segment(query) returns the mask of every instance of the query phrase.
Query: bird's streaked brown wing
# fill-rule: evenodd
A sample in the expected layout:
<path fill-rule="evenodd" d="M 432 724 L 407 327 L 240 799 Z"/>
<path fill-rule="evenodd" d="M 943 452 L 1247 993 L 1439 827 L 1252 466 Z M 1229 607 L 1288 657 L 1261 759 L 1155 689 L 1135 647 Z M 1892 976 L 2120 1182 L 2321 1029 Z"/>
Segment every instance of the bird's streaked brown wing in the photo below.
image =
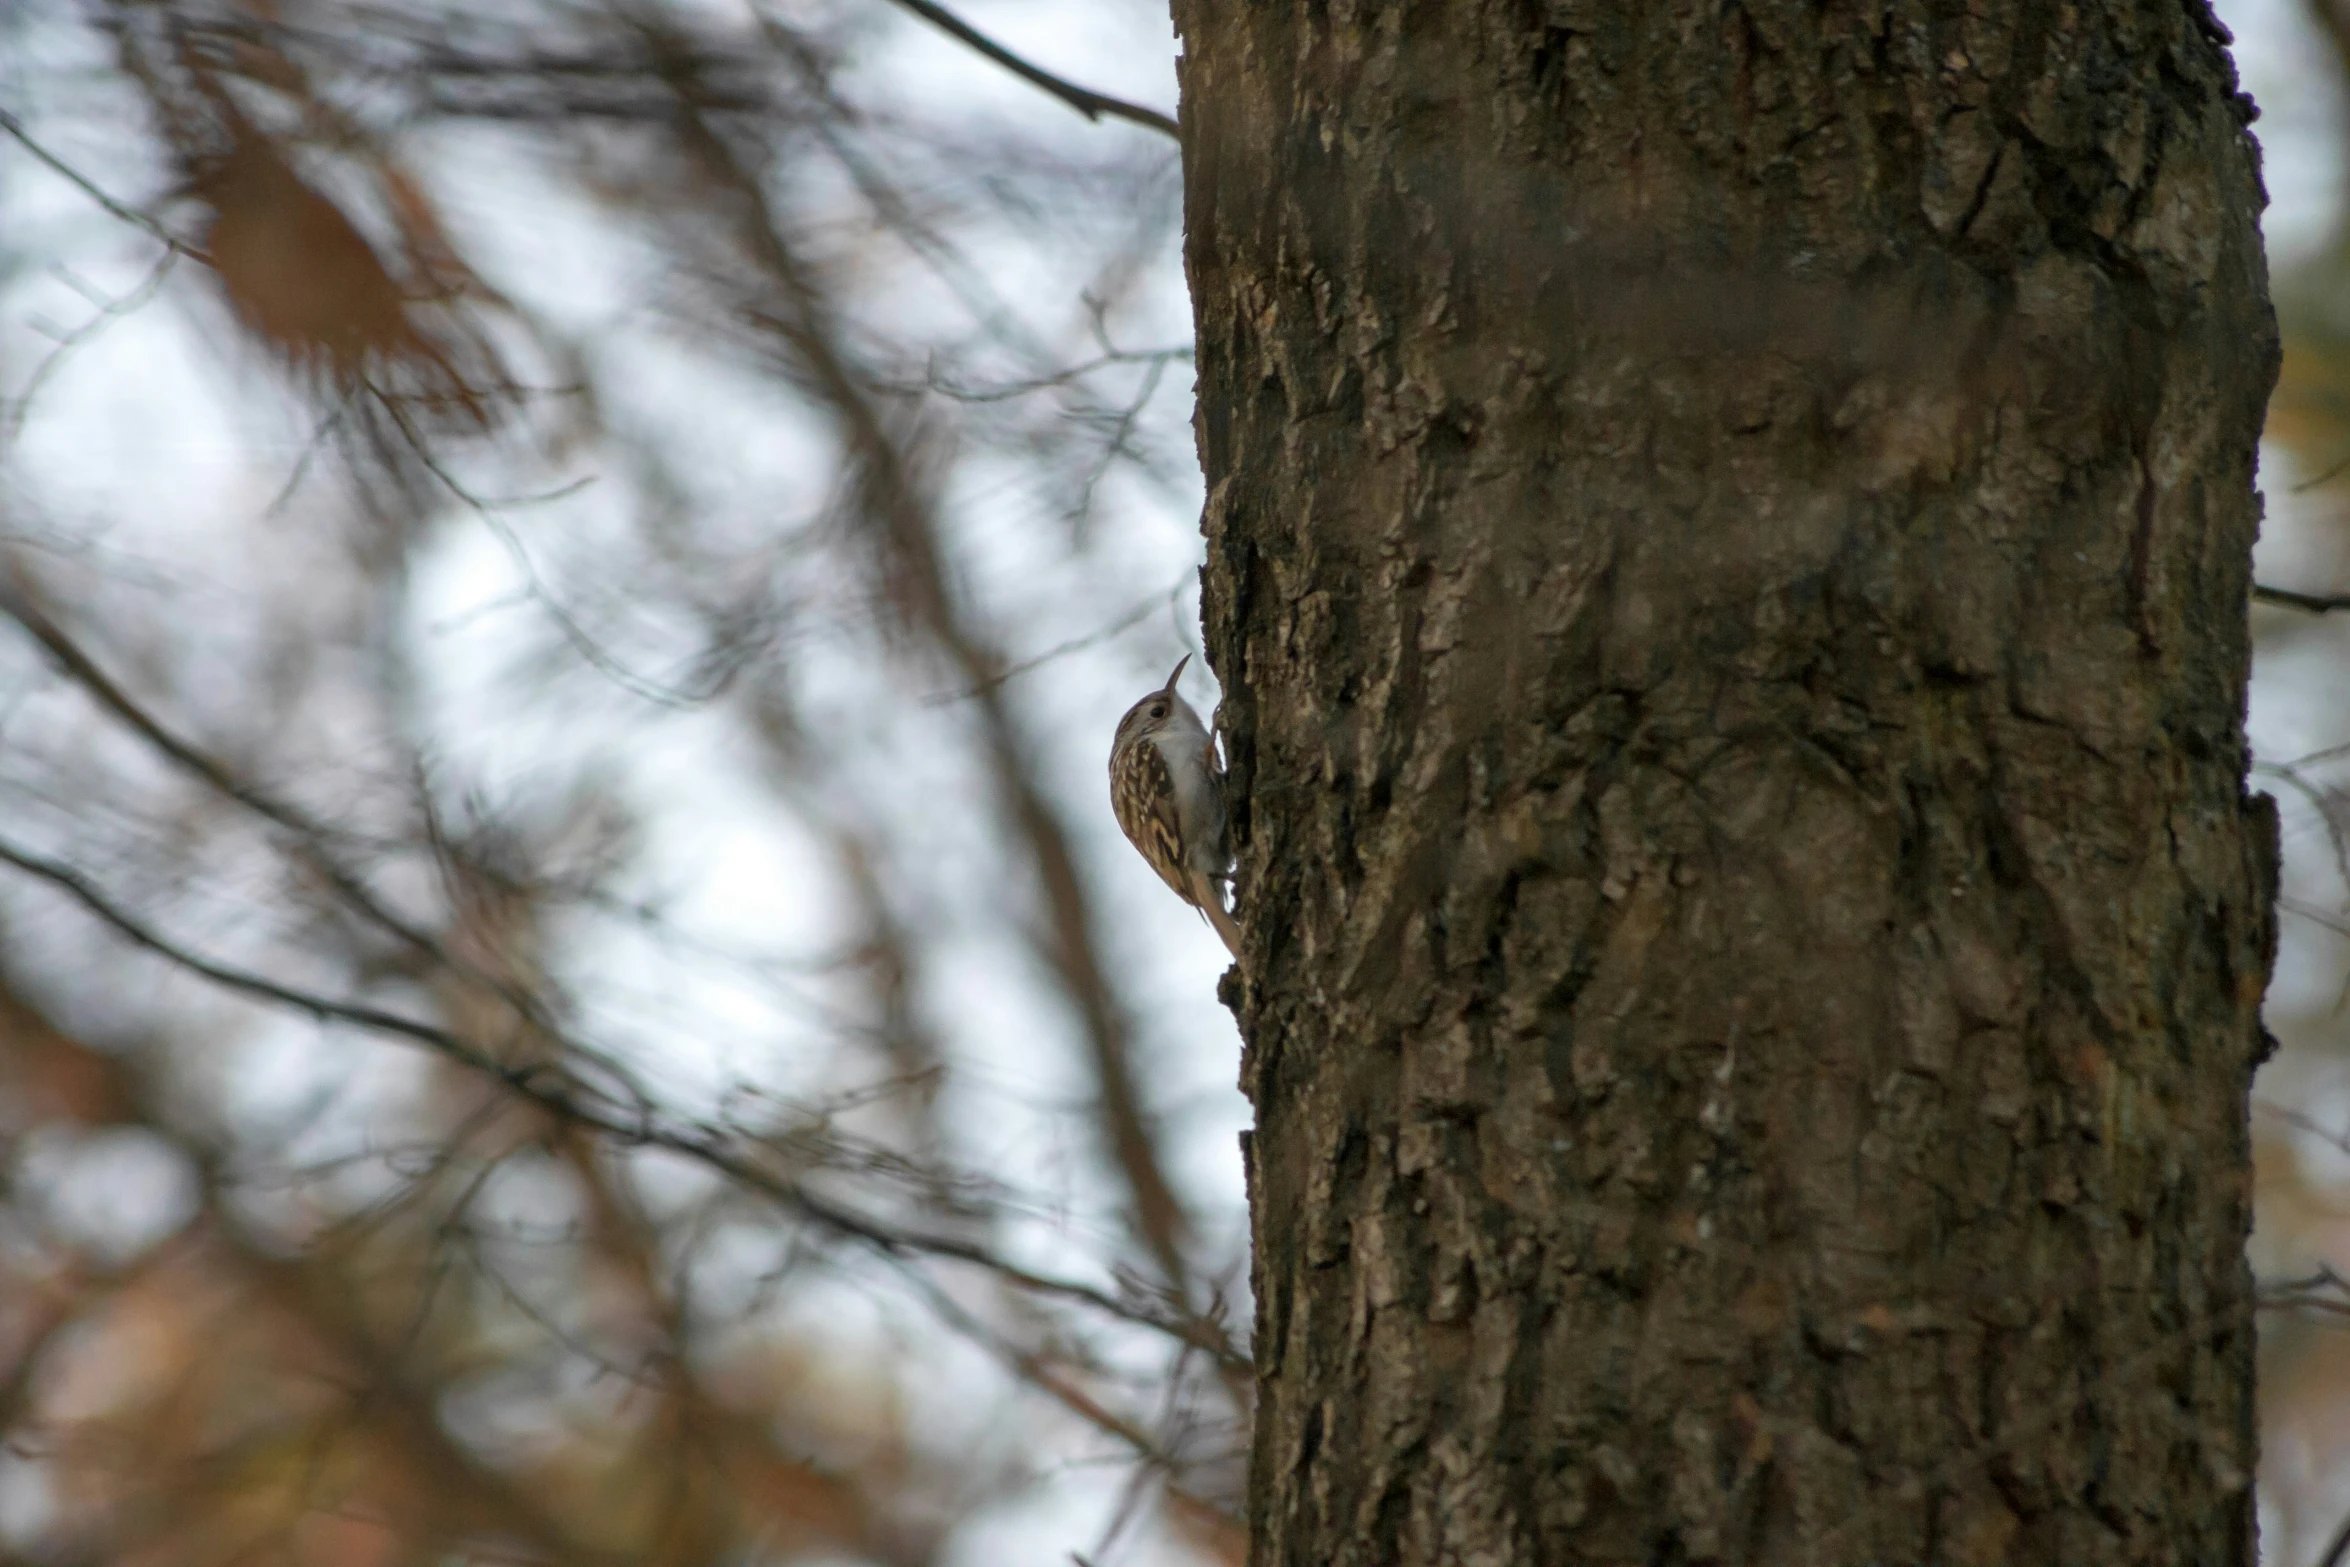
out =
<path fill-rule="evenodd" d="M 1173 779 L 1168 764 L 1156 745 L 1145 741 L 1124 746 L 1114 755 L 1111 772 L 1113 808 L 1122 830 L 1167 885 L 1187 902 L 1194 902 L 1184 865 L 1181 838 L 1178 826 Z"/>

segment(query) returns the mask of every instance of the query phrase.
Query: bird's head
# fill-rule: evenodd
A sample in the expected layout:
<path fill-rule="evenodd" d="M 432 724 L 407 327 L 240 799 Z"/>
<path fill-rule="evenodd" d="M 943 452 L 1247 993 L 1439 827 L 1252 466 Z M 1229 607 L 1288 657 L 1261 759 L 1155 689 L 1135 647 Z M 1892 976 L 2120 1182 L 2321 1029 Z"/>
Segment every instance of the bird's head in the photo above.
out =
<path fill-rule="evenodd" d="M 1199 720 L 1176 690 L 1177 682 L 1190 657 L 1188 653 L 1177 664 L 1162 688 L 1143 697 L 1128 709 L 1118 725 L 1115 744 L 1122 747 L 1134 741 L 1152 737 L 1164 730 L 1189 725 L 1197 728 Z"/>

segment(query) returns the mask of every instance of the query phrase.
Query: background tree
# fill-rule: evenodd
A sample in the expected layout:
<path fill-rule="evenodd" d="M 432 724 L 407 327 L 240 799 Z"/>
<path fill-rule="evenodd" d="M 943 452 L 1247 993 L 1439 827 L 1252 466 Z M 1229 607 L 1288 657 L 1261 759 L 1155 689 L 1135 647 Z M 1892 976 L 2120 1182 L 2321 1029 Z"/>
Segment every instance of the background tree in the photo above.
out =
<path fill-rule="evenodd" d="M 1243 787 L 1260 1403 L 1250 1493 L 1259 1562 L 2252 1560 L 2246 1103 L 2271 952 L 2274 818 L 2244 787 L 2254 448 L 2275 365 L 2249 112 L 2207 13 L 2168 1 L 2100 8 L 1750 5 L 1400 7 L 1380 14 L 1181 5 L 1189 269 L 1198 315 L 1212 638 Z"/>

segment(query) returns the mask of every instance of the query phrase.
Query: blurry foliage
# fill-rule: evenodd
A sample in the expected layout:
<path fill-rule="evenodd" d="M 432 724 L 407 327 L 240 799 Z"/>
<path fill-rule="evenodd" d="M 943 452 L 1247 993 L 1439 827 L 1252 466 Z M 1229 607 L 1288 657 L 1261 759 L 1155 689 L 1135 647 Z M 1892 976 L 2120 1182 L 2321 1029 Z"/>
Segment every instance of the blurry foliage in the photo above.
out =
<path fill-rule="evenodd" d="M 1206 964 L 1134 961 L 1195 938 L 1105 874 L 1108 817 L 1065 760 L 1178 626 L 1192 518 L 1173 147 L 1163 115 L 1061 81 L 928 4 L 459 6 L 107 0 L 0 13 L 0 1053 L 0 1546 L 38 1562 L 937 1562 L 1017 1526 L 1050 1557 L 1233 1559 L 1247 1380 L 1238 1191 L 1201 1182 L 1167 1101 L 1231 1076 Z"/>

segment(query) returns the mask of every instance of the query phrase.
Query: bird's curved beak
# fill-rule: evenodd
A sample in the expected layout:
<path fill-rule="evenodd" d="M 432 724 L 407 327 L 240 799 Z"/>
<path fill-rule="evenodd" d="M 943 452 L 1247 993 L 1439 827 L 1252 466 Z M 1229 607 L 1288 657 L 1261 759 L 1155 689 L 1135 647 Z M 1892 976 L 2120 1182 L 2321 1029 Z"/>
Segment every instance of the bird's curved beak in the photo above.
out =
<path fill-rule="evenodd" d="M 1183 669 L 1188 665 L 1191 655 L 1187 652 L 1176 666 L 1162 689 L 1166 694 L 1173 694 Z"/>

